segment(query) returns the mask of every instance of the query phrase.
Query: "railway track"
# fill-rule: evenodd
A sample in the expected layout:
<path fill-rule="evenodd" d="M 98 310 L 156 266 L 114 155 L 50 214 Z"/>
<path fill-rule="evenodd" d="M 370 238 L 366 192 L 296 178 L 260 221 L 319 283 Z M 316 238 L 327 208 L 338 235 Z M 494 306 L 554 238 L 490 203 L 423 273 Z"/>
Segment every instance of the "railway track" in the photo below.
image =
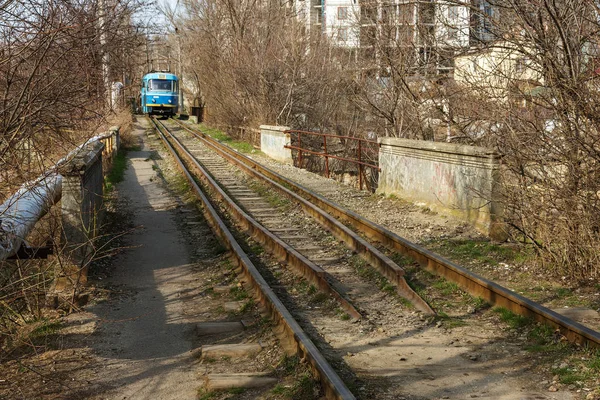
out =
<path fill-rule="evenodd" d="M 195 182 L 189 168 L 218 201 L 218 207 L 214 207 L 197 184 L 193 183 L 204 204 L 207 217 L 213 227 L 228 244 L 255 290 L 255 295 L 284 328 L 287 337 L 294 337 L 294 351 L 298 351 L 309 361 L 320 378 L 328 398 L 355 398 L 336 372 L 343 362 L 334 356 L 335 345 L 326 358 L 318 351 L 328 343 L 314 344 L 309 338 L 319 337 L 319 332 L 325 330 L 331 335 L 345 336 L 344 341 L 360 340 L 369 316 L 385 314 L 397 322 L 407 318 L 401 301 L 393 302 L 387 300 L 372 302 L 373 297 L 381 300 L 382 288 L 356 276 L 357 269 L 369 264 L 385 278 L 383 288 L 388 291 L 391 284 L 394 291 L 424 314 L 432 314 L 432 309 L 405 284 L 402 270 L 383 253 L 369 243 L 367 239 L 375 240 L 390 249 L 411 256 L 423 266 L 459 284 L 469 292 L 513 311 L 559 327 L 574 342 L 595 346 L 600 342 L 598 333 L 588 329 L 477 276 L 415 245 L 297 185 L 200 133 L 191 131 L 187 127 L 169 122 L 169 129 L 159 121 L 154 122 L 174 155 L 186 159 L 178 162 L 190 181 Z M 225 208 L 231 219 L 229 225 L 236 225 L 275 257 L 310 283 L 309 295 L 295 295 L 294 278 L 273 270 L 260 272 L 270 277 L 268 284 L 234 239 L 226 224 L 219 216 Z M 310 297 L 316 289 L 330 294 L 341 311 L 322 310 L 333 307 L 331 302 L 324 307 L 311 303 Z M 342 365 L 346 381 L 369 372 Z M 335 360 L 338 368 L 333 369 L 327 358 Z M 281 193 L 295 202 L 281 201 Z M 366 238 L 356 235 L 349 227 L 361 232 Z M 362 322 L 353 327 L 347 319 Z M 304 213 L 312 216 L 317 222 L 306 219 Z M 340 246 L 337 241 L 344 242 L 346 246 Z"/>
<path fill-rule="evenodd" d="M 300 353 L 303 359 L 307 360 L 320 380 L 326 397 L 332 399 L 351 399 L 355 398 L 336 372 L 297 322 L 258 270 L 231 232 L 226 223 L 198 185 L 189 169 L 193 169 L 200 174 L 200 178 L 225 200 L 230 199 L 229 195 L 222 190 L 201 164 L 196 161 L 191 152 L 187 152 L 178 140 L 153 120 L 163 140 L 176 160 L 177 164 L 188 179 L 196 194 L 202 201 L 205 217 L 213 229 L 229 249 L 238 265 L 242 270 L 246 281 L 251 283 L 254 296 L 267 311 L 282 330 L 280 338 L 290 353 Z M 248 205 L 252 205 L 256 213 L 269 209 L 269 204 L 261 203 L 260 199 L 253 195 L 247 196 L 250 191 L 234 179 L 228 178 L 226 164 L 218 162 L 216 158 L 205 152 L 203 153 L 213 160 L 212 173 L 225 173 L 228 190 L 232 192 L 236 192 Z M 304 275 L 313 281 L 317 281 L 320 288 L 326 287 L 327 291 L 331 291 L 336 296 L 337 292 L 330 289 L 330 285 L 322 278 L 324 272 L 308 262 L 307 270 L 303 271 Z M 234 205 L 233 210 L 241 216 L 247 217 L 250 224 L 246 228 L 255 227 L 257 231 L 273 240 L 273 235 L 249 221 L 254 219 L 248 215 L 238 206 Z M 344 308 L 356 318 L 360 317 L 357 311 L 341 298 Z M 186 156 L 187 166 L 177 152 L 183 152 Z M 293 232 L 293 230 L 283 228 L 281 232 Z"/>
<path fill-rule="evenodd" d="M 201 132 L 192 132 L 208 142 L 213 148 L 238 165 L 245 166 L 255 172 L 255 176 L 262 176 L 285 186 L 288 190 L 292 191 L 354 229 L 370 240 L 379 243 L 390 251 L 398 252 L 414 260 L 431 272 L 459 285 L 464 290 L 476 297 L 481 297 L 492 305 L 506 308 L 515 313 L 555 327 L 571 342 L 586 346 L 600 347 L 600 333 L 576 322 L 493 282 L 477 275 L 458 265 L 422 247 L 408 241 L 383 227 L 339 206 L 323 197 L 295 183 L 272 171 L 251 159 L 225 146 L 220 144 Z M 180 123 L 181 128 L 189 129 Z"/>

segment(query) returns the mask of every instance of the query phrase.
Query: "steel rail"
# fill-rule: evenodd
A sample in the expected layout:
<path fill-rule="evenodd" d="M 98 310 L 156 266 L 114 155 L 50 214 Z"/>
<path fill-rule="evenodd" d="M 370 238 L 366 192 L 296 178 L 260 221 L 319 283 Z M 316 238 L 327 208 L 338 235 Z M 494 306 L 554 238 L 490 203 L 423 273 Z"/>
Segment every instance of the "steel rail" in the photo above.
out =
<path fill-rule="evenodd" d="M 264 308 L 268 310 L 277 323 L 283 330 L 280 334 L 283 341 L 287 339 L 288 343 L 281 343 L 293 353 L 300 353 L 310 364 L 313 370 L 320 379 L 327 399 L 354 400 L 355 396 L 349 390 L 337 373 L 327 361 L 270 287 L 231 233 L 209 200 L 186 167 L 175 149 L 153 119 L 151 119 L 169 151 L 174 158 L 179 168 L 185 175 L 192 188 L 203 204 L 203 213 L 212 228 L 224 242 L 241 268 L 245 276 L 252 284 L 255 296 Z"/>
<path fill-rule="evenodd" d="M 380 243 L 391 251 L 396 251 L 416 261 L 425 269 L 459 285 L 462 289 L 474 296 L 481 297 L 492 305 L 506 308 L 515 313 L 554 327 L 571 342 L 590 347 L 600 347 L 600 333 L 553 311 L 546 307 L 476 274 L 441 256 L 405 239 L 383 227 L 356 214 L 313 192 L 299 184 L 290 180 L 249 158 L 216 141 L 206 134 L 199 132 L 206 139 L 215 143 L 225 152 L 236 159 L 238 163 L 243 163 L 248 167 L 283 185 L 353 228 L 370 239 Z"/>
<path fill-rule="evenodd" d="M 263 174 L 253 166 L 249 166 L 240 160 L 248 158 L 228 148 L 223 148 L 214 141 L 207 139 L 205 134 L 200 134 L 179 123 L 178 125 L 200 138 L 204 143 L 248 173 L 266 182 L 283 194 L 299 204 L 306 213 L 311 216 L 323 227 L 328 230 L 338 239 L 342 241 L 352 250 L 357 252 L 360 256 L 389 280 L 396 288 L 399 295 L 410 302 L 417 309 L 428 314 L 435 314 L 429 305 L 409 286 L 404 278 L 405 271 L 382 252 L 370 243 L 319 207 Z"/>
<path fill-rule="evenodd" d="M 235 202 L 220 186 L 207 171 L 175 136 L 170 133 L 164 124 L 160 123 L 188 160 L 191 165 L 199 174 L 198 176 L 206 186 L 225 206 L 245 232 L 262 245 L 266 247 L 279 261 L 292 267 L 310 282 L 316 285 L 319 289 L 332 295 L 340 304 L 343 309 L 355 320 L 361 319 L 361 315 L 352 304 L 329 283 L 329 274 L 320 267 L 280 239 L 263 226 L 239 206 Z"/>

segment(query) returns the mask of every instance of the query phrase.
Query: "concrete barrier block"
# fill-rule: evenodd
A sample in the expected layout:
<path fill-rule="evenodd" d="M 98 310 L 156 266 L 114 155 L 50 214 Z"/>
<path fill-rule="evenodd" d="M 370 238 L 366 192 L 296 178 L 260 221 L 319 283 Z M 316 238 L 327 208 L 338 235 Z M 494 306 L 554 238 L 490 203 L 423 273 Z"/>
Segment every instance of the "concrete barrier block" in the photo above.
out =
<path fill-rule="evenodd" d="M 62 197 L 61 202 L 63 238 L 72 259 L 75 263 L 84 264 L 90 256 L 91 249 L 87 244 L 89 240 L 95 237 L 101 224 L 103 203 L 103 187 L 104 181 L 102 163 L 102 153 L 104 149 L 104 143 L 97 141 L 87 145 L 69 162 L 61 167 L 59 171 L 63 177 L 62 182 Z"/>
<path fill-rule="evenodd" d="M 260 125 L 261 147 L 261 151 L 270 157 L 278 161 L 288 164 L 293 164 L 292 153 L 290 149 L 284 147 L 291 144 L 291 139 L 289 134 L 284 132 L 290 129 L 289 127 L 281 126 Z"/>
<path fill-rule="evenodd" d="M 113 137 L 112 146 L 112 150 L 113 152 L 117 152 L 119 150 L 120 146 L 120 126 L 113 126 L 109 128 L 109 132 Z"/>

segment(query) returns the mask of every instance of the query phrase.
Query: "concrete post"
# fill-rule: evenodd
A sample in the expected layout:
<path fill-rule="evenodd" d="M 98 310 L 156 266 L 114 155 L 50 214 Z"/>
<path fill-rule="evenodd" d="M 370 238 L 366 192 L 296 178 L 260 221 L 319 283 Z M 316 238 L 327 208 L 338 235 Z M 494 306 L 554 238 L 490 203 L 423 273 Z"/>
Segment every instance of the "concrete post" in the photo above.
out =
<path fill-rule="evenodd" d="M 111 153 L 116 154 L 116 153 L 120 147 L 120 127 L 118 126 L 113 126 L 109 128 L 109 133 L 111 134 L 112 140 L 112 146 Z"/>
<path fill-rule="evenodd" d="M 270 157 L 278 161 L 289 164 L 293 164 L 292 150 L 284 147 L 291 144 L 290 134 L 283 132 L 290 129 L 289 127 L 281 126 L 276 126 L 260 125 L 261 139 L 261 151 Z"/>
<path fill-rule="evenodd" d="M 62 214 L 63 238 L 69 266 L 69 271 L 63 272 L 77 283 L 84 284 L 87 279 L 87 267 L 92 255 L 92 248 L 88 242 L 97 235 L 102 219 L 103 186 L 102 152 L 105 146 L 102 142 L 96 141 L 85 146 L 76 157 L 61 168 L 60 172 L 63 177 L 61 206 Z"/>

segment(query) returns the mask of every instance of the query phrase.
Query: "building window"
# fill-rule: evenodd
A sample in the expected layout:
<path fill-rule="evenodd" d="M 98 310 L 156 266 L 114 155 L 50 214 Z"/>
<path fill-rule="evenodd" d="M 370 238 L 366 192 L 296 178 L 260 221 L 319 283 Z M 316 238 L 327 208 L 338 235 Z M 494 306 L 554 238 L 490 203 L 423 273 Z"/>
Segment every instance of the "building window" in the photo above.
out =
<path fill-rule="evenodd" d="M 411 3 L 404 3 L 398 5 L 397 13 L 398 17 L 398 21 L 401 23 L 412 23 L 414 18 L 414 5 Z"/>
<path fill-rule="evenodd" d="M 460 14 L 460 6 L 454 5 L 448 7 L 448 40 L 454 40 L 458 39 L 459 27 L 458 29 Z"/>
<path fill-rule="evenodd" d="M 526 58 L 528 57 L 521 57 L 516 60 L 516 72 L 521 74 L 525 72 L 529 63 L 529 60 Z"/>
<path fill-rule="evenodd" d="M 348 41 L 348 28 L 344 27 L 340 27 L 342 28 L 339 28 L 338 37 L 338 39 L 340 42 L 344 42 Z"/>
<path fill-rule="evenodd" d="M 348 19 L 348 8 L 346 7 L 339 7 L 337 8 L 338 16 L 338 20 L 344 20 Z"/>
<path fill-rule="evenodd" d="M 495 36 L 493 31 L 494 27 L 494 21 L 498 16 L 498 11 L 489 0 L 476 0 L 471 11 L 471 36 L 475 43 L 489 42 L 495 39 Z"/>
<path fill-rule="evenodd" d="M 300 7 L 297 12 L 298 18 L 302 20 L 304 20 L 306 16 L 306 9 L 304 7 Z"/>

